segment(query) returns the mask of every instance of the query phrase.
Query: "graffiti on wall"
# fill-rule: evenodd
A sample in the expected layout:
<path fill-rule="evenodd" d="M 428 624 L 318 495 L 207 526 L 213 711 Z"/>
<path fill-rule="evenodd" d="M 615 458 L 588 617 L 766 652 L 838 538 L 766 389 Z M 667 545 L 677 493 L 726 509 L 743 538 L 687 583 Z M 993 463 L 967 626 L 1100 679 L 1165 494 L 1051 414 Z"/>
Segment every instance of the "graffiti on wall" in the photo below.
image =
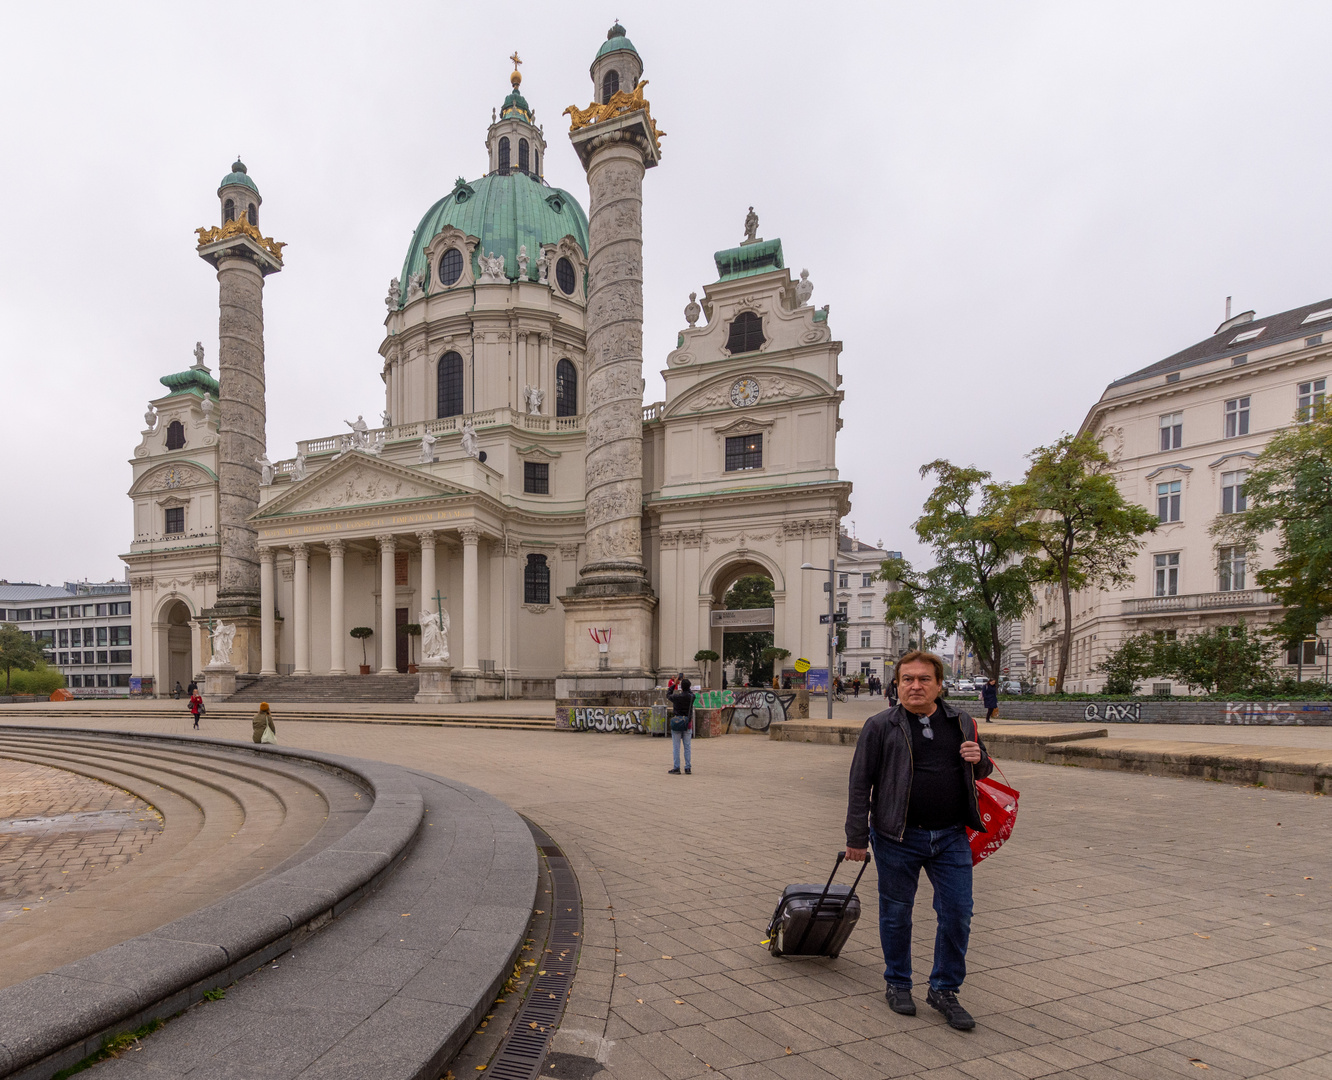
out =
<path fill-rule="evenodd" d="M 758 732 L 767 732 L 772 723 L 786 721 L 788 706 L 795 700 L 796 694 L 781 694 L 769 689 L 753 689 L 742 691 L 734 697 L 734 703 L 729 711 L 727 731 L 748 730 Z"/>
<path fill-rule="evenodd" d="M 617 733 L 647 733 L 651 708 L 576 707 L 569 710 L 569 729 L 576 731 L 591 731 Z"/>
<path fill-rule="evenodd" d="M 1259 702 L 1226 703 L 1224 724 L 1252 724 L 1259 725 L 1282 724 L 1295 724 L 1301 722 L 1296 716 L 1290 703 L 1282 702 L 1267 703 Z"/>
<path fill-rule="evenodd" d="M 1084 711 L 1084 719 L 1088 721 L 1123 722 L 1137 723 L 1142 721 L 1141 715 L 1142 703 L 1138 702 L 1118 704 L 1093 702 L 1088 704 Z"/>
<path fill-rule="evenodd" d="M 1121 703 L 1089 702 L 1082 713 L 1086 721 L 1125 723 L 1214 723 L 1219 722 L 1229 725 L 1286 725 L 1327 724 L 1332 705 L 1324 703 L 1293 704 L 1289 702 L 1226 702 L 1221 716 L 1210 710 L 1222 707 L 1220 703 L 1186 702 L 1127 702 Z M 1181 711 L 1191 706 L 1199 708 L 1201 712 Z M 1153 710 L 1155 705 L 1163 706 L 1158 710 Z"/>
<path fill-rule="evenodd" d="M 734 691 L 728 689 L 724 690 L 701 690 L 695 694 L 695 708 L 704 708 L 708 709 L 727 708 L 735 705 Z"/>

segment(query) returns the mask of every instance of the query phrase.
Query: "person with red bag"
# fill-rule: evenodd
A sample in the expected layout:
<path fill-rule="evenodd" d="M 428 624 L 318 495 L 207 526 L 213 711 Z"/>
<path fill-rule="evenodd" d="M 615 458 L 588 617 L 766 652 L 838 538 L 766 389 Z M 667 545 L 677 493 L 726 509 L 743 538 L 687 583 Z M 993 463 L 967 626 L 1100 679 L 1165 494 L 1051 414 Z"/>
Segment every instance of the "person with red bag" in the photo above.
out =
<path fill-rule="evenodd" d="M 967 830 L 985 834 L 976 782 L 990 775 L 994 765 L 981 741 L 973 718 L 943 701 L 943 662 L 936 655 L 915 649 L 899 659 L 895 669 L 899 703 L 869 718 L 861 731 L 851 766 L 846 831 L 848 861 L 864 861 L 872 845 L 878 869 L 880 934 L 885 961 L 886 999 L 894 1012 L 913 1016 L 917 1010 L 912 997 L 911 941 L 912 913 L 922 867 L 933 885 L 937 927 L 933 967 L 926 1000 L 955 1030 L 972 1030 L 976 1022 L 956 998 L 966 975 L 965 961 L 971 920 L 973 853 Z"/>

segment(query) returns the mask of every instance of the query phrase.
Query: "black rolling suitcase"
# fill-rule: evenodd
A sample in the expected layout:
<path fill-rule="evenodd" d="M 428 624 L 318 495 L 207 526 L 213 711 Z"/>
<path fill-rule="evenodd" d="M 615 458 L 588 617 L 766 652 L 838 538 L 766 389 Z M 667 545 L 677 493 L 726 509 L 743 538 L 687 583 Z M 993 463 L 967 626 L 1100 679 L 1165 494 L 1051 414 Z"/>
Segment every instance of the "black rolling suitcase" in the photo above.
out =
<path fill-rule="evenodd" d="M 860 900 L 855 891 L 869 863 L 868 855 L 852 886 L 833 885 L 832 881 L 845 857 L 845 852 L 839 852 L 831 875 L 823 888 L 813 884 L 794 884 L 786 886 L 768 927 L 768 947 L 773 956 L 792 955 L 837 957 L 858 921 L 861 908 Z"/>

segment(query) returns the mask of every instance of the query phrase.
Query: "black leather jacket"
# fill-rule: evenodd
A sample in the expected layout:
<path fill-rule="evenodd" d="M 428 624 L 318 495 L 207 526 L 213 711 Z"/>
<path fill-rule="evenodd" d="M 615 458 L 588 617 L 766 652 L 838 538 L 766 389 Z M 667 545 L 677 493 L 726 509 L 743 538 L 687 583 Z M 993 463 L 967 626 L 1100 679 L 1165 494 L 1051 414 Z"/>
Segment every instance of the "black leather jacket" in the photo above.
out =
<path fill-rule="evenodd" d="M 879 836 L 900 841 L 904 835 L 913 769 L 908 709 L 900 704 L 868 718 L 859 737 L 850 770 L 848 810 L 845 828 L 848 848 L 868 847 L 870 823 Z M 958 724 L 965 740 L 974 740 L 981 744 L 982 758 L 970 770 L 968 827 L 981 832 L 985 831 L 979 815 L 975 780 L 987 777 L 993 770 L 993 764 L 979 736 L 974 719 L 940 699 L 938 703 L 945 721 Z"/>

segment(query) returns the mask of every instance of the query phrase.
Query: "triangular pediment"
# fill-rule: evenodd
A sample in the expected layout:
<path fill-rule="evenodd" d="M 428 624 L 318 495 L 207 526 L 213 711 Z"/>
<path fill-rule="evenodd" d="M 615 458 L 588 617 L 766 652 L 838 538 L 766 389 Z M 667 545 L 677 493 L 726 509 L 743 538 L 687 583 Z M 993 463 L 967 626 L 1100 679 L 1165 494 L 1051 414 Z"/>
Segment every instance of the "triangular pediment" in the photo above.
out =
<path fill-rule="evenodd" d="M 354 451 L 302 481 L 295 482 L 290 490 L 262 507 L 254 517 L 266 520 L 286 515 L 349 510 L 469 494 L 462 488 L 443 482 L 423 471 L 381 460 L 358 451 Z"/>

